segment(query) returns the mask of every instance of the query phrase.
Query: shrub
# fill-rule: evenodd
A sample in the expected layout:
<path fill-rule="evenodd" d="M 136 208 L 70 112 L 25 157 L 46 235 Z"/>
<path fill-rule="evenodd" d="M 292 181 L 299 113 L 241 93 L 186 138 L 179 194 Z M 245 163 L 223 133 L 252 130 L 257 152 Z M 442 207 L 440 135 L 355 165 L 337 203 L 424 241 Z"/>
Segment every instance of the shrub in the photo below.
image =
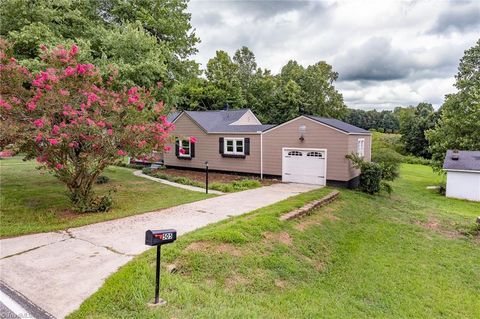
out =
<path fill-rule="evenodd" d="M 355 168 L 357 168 L 361 171 L 359 183 L 359 189 L 364 192 L 371 194 L 375 194 L 383 190 L 390 194 L 392 191 L 392 186 L 385 181 L 388 180 L 392 180 L 398 176 L 398 164 L 395 164 L 391 157 L 385 156 L 383 159 L 385 163 L 367 162 L 361 157 L 353 153 L 345 157 L 351 160 Z"/>
<path fill-rule="evenodd" d="M 361 191 L 365 192 L 369 194 L 374 194 L 380 192 L 381 188 L 382 174 L 382 167 L 378 163 L 370 162 L 364 162 L 361 166 L 361 171 L 359 187 Z"/>
<path fill-rule="evenodd" d="M 382 179 L 386 180 L 391 181 L 399 176 L 399 167 L 403 157 L 399 154 L 389 149 L 381 148 L 376 153 L 372 155 L 372 161 L 377 163 L 381 166 L 382 172 Z"/>
<path fill-rule="evenodd" d="M 103 175 L 99 175 L 101 176 L 98 176 L 96 180 L 96 184 L 104 184 L 108 183 L 110 179 L 109 178 L 109 177 Z"/>

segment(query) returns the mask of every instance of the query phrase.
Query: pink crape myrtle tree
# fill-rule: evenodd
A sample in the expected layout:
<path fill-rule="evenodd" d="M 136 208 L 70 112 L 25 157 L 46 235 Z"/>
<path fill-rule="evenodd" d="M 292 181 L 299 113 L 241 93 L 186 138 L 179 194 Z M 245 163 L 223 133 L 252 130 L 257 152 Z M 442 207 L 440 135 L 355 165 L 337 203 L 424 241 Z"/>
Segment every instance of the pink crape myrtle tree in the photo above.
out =
<path fill-rule="evenodd" d="M 76 45 L 66 48 L 59 46 L 52 49 L 41 47 L 43 54 L 42 61 L 46 67 L 40 73 L 32 74 L 12 57 L 9 44 L 0 39 L 0 84 L 1 148 L 6 151 L 6 143 L 13 150 L 25 155 L 26 159 L 36 159 L 42 167 L 52 172 L 68 189 L 73 206 L 80 212 L 107 211 L 112 203 L 111 194 L 100 196 L 95 195 L 92 188 L 97 178 L 107 166 L 120 161 L 126 156 L 145 158 L 157 151 L 163 151 L 166 144 L 170 142 L 170 134 L 174 127 L 162 114 L 163 103 L 155 100 L 153 90 L 137 87 L 114 89 L 115 75 L 105 80 L 100 74 L 98 69 L 91 64 L 81 64 L 77 62 L 78 49 Z"/>

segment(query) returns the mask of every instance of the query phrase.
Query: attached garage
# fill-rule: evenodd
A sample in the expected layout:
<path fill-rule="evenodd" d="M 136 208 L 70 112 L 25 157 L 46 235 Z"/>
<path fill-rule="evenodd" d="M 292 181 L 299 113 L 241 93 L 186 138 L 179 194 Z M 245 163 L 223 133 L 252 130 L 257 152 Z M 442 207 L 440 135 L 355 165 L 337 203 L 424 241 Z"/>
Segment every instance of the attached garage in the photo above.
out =
<path fill-rule="evenodd" d="M 347 159 L 346 155 L 353 153 L 363 157 L 366 161 L 370 161 L 371 151 L 371 132 L 362 129 L 338 120 L 305 115 L 266 130 L 261 134 L 261 160 L 262 164 L 261 171 L 262 175 L 282 176 L 282 181 L 323 185 L 329 184 L 353 187 L 357 185 L 360 171 L 352 166 L 351 161 Z"/>
<path fill-rule="evenodd" d="M 313 149 L 283 148 L 282 169 L 282 181 L 287 182 L 303 183 L 307 184 L 326 185 L 326 149 Z"/>

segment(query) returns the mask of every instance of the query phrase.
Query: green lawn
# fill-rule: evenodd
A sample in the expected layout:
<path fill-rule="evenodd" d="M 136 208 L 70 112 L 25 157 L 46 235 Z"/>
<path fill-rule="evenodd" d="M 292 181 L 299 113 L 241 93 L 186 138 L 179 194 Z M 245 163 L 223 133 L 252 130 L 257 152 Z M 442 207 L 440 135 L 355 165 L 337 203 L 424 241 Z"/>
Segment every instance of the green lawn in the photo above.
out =
<path fill-rule="evenodd" d="M 428 167 L 404 164 L 401 169 L 401 178 L 393 183 L 394 193 L 390 196 L 373 196 L 343 189 L 338 200 L 302 220 L 283 222 L 278 221 L 279 215 L 329 192 L 327 188 L 300 195 L 263 209 L 210 226 L 181 237 L 176 243 L 163 247 L 163 265 L 174 262 L 179 270 L 171 275 L 163 269 L 161 294 L 169 303 L 164 307 L 152 309 L 146 305 L 153 299 L 155 254 L 153 249 L 136 258 L 110 277 L 102 288 L 68 318 L 326 318 L 478 318 L 480 311 L 480 237 L 473 232 L 475 216 L 480 215 L 480 204 L 446 198 L 426 189 L 427 185 L 435 184 L 439 179 Z M 463 235 L 470 230 L 473 235 Z"/>
<path fill-rule="evenodd" d="M 109 212 L 101 213 L 80 214 L 72 212 L 69 203 L 65 186 L 49 173 L 36 169 L 36 163 L 32 161 L 25 162 L 19 157 L 0 160 L 0 186 L 1 220 L 0 237 L 15 236 L 30 233 L 51 231 L 114 219 L 182 204 L 207 198 L 206 194 L 179 189 L 133 176 L 131 169 L 116 167 L 109 167 L 104 174 L 110 178 L 110 182 L 104 185 L 96 185 L 98 192 L 104 192 L 109 188 L 114 187 L 118 190 L 114 195 L 114 206 Z"/>

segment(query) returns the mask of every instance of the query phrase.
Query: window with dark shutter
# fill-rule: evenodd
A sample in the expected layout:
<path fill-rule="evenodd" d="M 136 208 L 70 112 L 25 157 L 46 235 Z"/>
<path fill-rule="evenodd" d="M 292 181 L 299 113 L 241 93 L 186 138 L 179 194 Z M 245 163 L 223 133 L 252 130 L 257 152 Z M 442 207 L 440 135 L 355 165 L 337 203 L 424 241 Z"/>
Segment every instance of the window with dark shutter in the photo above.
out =
<path fill-rule="evenodd" d="M 179 154 L 179 147 L 180 149 L 179 144 L 179 139 L 177 138 L 175 142 L 175 154 L 178 158 Z"/>
<path fill-rule="evenodd" d="M 219 139 L 219 153 L 223 155 L 224 153 L 224 139 L 225 138 L 221 137 Z"/>
<path fill-rule="evenodd" d="M 244 145 L 245 143 L 244 148 L 245 148 L 244 150 L 244 154 L 246 155 L 250 155 L 250 138 L 245 138 L 244 141 Z"/>

